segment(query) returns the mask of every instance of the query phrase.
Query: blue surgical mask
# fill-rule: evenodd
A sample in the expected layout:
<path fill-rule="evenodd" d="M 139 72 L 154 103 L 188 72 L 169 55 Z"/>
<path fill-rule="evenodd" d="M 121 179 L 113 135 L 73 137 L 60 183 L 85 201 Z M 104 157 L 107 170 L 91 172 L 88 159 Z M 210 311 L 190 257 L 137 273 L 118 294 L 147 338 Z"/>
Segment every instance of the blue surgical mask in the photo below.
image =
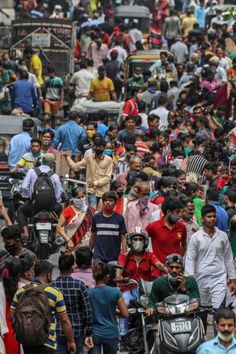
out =
<path fill-rule="evenodd" d="M 112 150 L 110 149 L 105 149 L 104 152 L 105 155 L 112 157 Z"/>
<path fill-rule="evenodd" d="M 41 153 L 40 151 L 36 153 L 32 153 L 33 157 L 40 157 Z"/>
<path fill-rule="evenodd" d="M 84 211 L 86 208 L 86 202 L 85 197 L 79 199 L 75 198 L 72 198 L 73 203 L 76 208 L 82 211 Z"/>

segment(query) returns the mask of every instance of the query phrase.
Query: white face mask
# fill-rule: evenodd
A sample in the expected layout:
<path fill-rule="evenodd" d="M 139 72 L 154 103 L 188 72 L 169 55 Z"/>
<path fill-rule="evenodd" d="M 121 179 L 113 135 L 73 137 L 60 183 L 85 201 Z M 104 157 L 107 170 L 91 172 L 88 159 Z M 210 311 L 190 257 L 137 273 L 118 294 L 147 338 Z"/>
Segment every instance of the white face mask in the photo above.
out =
<path fill-rule="evenodd" d="M 73 203 L 76 208 L 82 211 L 84 211 L 86 208 L 86 201 L 85 197 L 79 199 L 75 198 L 72 198 Z"/>
<path fill-rule="evenodd" d="M 231 333 L 227 335 L 226 335 L 219 331 L 218 333 L 218 337 L 222 340 L 226 342 L 230 342 L 234 337 L 234 331 Z"/>
<path fill-rule="evenodd" d="M 138 242 L 134 242 L 132 246 L 132 247 L 134 250 L 134 251 L 138 252 L 142 252 L 144 249 L 144 243 L 140 241 L 136 241 Z"/>

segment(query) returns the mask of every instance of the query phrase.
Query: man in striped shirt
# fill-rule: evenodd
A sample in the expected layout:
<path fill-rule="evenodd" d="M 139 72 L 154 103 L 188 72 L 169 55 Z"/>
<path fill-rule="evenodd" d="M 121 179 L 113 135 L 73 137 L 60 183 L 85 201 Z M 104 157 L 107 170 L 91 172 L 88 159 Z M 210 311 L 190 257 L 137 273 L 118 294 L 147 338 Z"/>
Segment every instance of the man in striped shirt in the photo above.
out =
<path fill-rule="evenodd" d="M 102 198 L 103 206 L 103 210 L 100 212 L 94 215 L 92 223 L 92 234 L 89 242 L 89 246 L 92 250 L 94 247 L 94 259 L 102 261 L 106 263 L 108 262 L 117 260 L 121 250 L 125 253 L 127 251 L 126 234 L 126 229 L 125 222 L 123 216 L 113 211 L 116 203 L 117 197 L 115 193 L 111 191 L 104 193 Z"/>

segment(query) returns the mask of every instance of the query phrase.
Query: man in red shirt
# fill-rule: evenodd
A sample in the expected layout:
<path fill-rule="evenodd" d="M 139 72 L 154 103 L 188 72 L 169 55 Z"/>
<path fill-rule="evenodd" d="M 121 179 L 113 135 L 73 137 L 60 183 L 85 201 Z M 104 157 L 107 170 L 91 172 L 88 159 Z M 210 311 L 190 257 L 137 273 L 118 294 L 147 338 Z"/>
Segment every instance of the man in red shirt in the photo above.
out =
<path fill-rule="evenodd" d="M 163 215 L 161 219 L 152 223 L 147 226 L 146 230 L 148 234 L 152 241 L 152 245 L 153 251 L 156 256 L 160 261 L 164 263 L 167 256 L 171 254 L 176 253 L 183 255 L 185 251 L 187 233 L 186 228 L 183 222 L 179 221 L 181 217 L 181 211 L 183 207 L 182 203 L 176 198 L 172 197 L 173 198 L 168 198 L 163 202 L 161 207 Z M 153 277 L 156 276 L 160 276 L 160 272 L 156 269 L 153 273 Z"/>
<path fill-rule="evenodd" d="M 123 119 L 127 116 L 134 116 L 134 117 L 138 116 L 139 112 L 137 103 L 138 99 L 137 95 L 139 91 L 139 88 L 137 87 L 131 87 L 130 92 L 131 94 L 131 98 L 126 101 L 123 108 L 123 113 L 122 115 Z"/>

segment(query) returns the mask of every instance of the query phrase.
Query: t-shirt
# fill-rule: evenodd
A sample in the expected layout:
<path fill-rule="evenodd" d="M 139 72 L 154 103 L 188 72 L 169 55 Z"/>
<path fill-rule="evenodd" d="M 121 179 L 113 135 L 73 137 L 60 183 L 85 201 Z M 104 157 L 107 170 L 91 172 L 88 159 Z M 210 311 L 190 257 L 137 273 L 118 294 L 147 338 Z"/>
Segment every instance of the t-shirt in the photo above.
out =
<path fill-rule="evenodd" d="M 56 76 L 52 78 L 48 77 L 45 79 L 45 83 L 46 99 L 53 100 L 60 100 L 61 95 L 61 91 L 63 87 L 63 82 L 61 78 L 57 76 Z"/>
<path fill-rule="evenodd" d="M 115 212 L 114 212 L 112 216 L 108 217 L 104 216 L 102 211 L 98 213 L 93 216 L 92 226 L 92 230 L 95 234 L 94 258 L 102 261 L 106 263 L 110 261 L 117 260 L 120 252 L 121 246 L 121 235 L 126 234 L 126 229 L 125 222 L 123 216 Z"/>
<path fill-rule="evenodd" d="M 178 221 L 170 230 L 165 224 L 163 218 L 161 220 L 155 221 L 147 226 L 146 230 L 148 234 L 152 241 L 152 245 L 154 254 L 159 258 L 162 263 L 165 263 L 167 256 L 171 254 L 176 253 L 183 255 L 183 251 L 181 247 L 181 243 L 186 243 L 187 234 L 185 225 L 181 222 Z"/>
<path fill-rule="evenodd" d="M 89 93 L 90 84 L 93 79 L 93 74 L 86 69 L 82 69 L 75 73 L 74 73 L 71 79 L 70 83 L 74 85 L 75 85 L 75 93 L 76 97 L 84 96 L 87 97 Z"/>
<path fill-rule="evenodd" d="M 66 309 L 64 299 L 62 294 L 60 290 L 51 286 L 48 286 L 44 289 L 48 296 L 49 305 L 51 310 L 52 315 L 51 319 L 51 323 L 50 327 L 48 340 L 46 344 L 44 345 L 53 349 L 56 349 L 56 314 L 62 314 L 66 312 Z M 25 290 L 25 288 L 20 288 L 16 293 L 14 297 L 13 301 L 11 305 L 11 309 L 15 310 L 18 302 Z M 32 284 L 36 287 L 39 283 Z"/>
<path fill-rule="evenodd" d="M 107 286 L 100 286 L 89 290 L 89 295 L 92 309 L 93 317 L 93 321 L 92 332 L 93 336 L 112 339 L 117 339 L 119 336 L 118 330 L 116 322 L 116 307 L 118 299 L 123 295 L 119 289 Z"/>
<path fill-rule="evenodd" d="M 42 85 L 43 85 L 42 72 L 42 63 L 38 55 L 37 54 L 33 54 L 33 55 L 30 62 L 30 72 L 34 74 L 35 74 L 37 78 L 39 84 Z M 38 71 L 38 75 L 36 75 L 36 72 L 37 71 Z"/>
<path fill-rule="evenodd" d="M 106 77 L 102 80 L 101 80 L 97 78 L 93 80 L 92 81 L 90 87 L 90 93 L 93 93 L 93 97 L 96 102 L 109 101 L 110 101 L 110 94 L 113 90 L 114 92 L 114 86 L 112 80 Z"/>

